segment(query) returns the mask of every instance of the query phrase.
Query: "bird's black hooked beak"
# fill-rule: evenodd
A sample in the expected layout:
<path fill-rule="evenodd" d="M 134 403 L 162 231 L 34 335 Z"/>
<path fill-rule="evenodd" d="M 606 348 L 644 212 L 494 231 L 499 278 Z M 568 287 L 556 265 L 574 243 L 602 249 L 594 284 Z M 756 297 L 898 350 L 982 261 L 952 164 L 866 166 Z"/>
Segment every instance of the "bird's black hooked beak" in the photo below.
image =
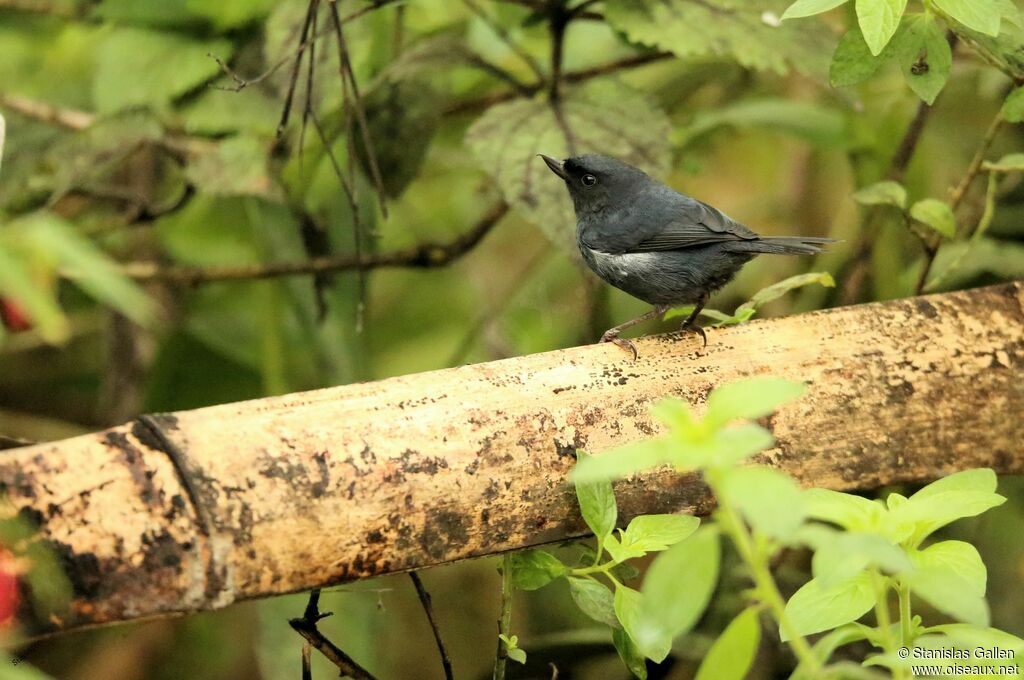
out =
<path fill-rule="evenodd" d="M 543 154 L 538 154 L 544 161 L 551 171 L 565 181 L 568 181 L 570 178 L 568 174 L 565 170 L 562 163 L 559 161 Z"/>

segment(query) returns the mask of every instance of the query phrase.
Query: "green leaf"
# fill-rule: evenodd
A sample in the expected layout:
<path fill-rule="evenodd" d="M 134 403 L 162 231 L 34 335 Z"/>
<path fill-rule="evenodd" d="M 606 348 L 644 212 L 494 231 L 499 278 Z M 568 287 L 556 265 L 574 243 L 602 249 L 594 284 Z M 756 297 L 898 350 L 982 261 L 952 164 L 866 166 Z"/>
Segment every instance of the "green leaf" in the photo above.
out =
<path fill-rule="evenodd" d="M 577 484 L 604 480 L 619 479 L 640 471 L 654 468 L 668 463 L 678 451 L 679 444 L 664 438 L 647 440 L 622 446 L 597 456 L 589 456 L 578 463 L 570 475 L 570 479 Z"/>
<path fill-rule="evenodd" d="M 622 544 L 639 550 L 643 553 L 661 551 L 687 538 L 696 531 L 700 523 L 700 519 L 689 515 L 665 514 L 641 515 L 634 518 L 622 534 L 620 539 Z"/>
<path fill-rule="evenodd" d="M 835 287 L 835 281 L 828 272 L 810 272 L 804 274 L 794 275 L 760 290 L 748 301 L 740 305 L 735 311 L 734 316 L 745 320 L 753 316 L 757 309 L 764 305 L 781 297 L 791 291 L 808 285 L 819 284 L 825 287 Z"/>
<path fill-rule="evenodd" d="M 267 138 L 274 135 L 280 114 L 280 105 L 265 93 L 253 86 L 237 92 L 209 88 L 188 101 L 179 110 L 183 120 L 182 127 L 189 134 L 207 136 L 243 132 Z"/>
<path fill-rule="evenodd" d="M 615 614 L 613 593 L 604 584 L 593 579 L 574 577 L 567 577 L 570 593 L 573 600 L 583 613 L 596 621 L 606 624 L 614 628 L 619 628 L 620 624 Z"/>
<path fill-rule="evenodd" d="M 967 27 L 993 37 L 998 36 L 1000 32 L 1001 14 L 997 0 L 933 0 L 936 7 L 960 23 Z"/>
<path fill-rule="evenodd" d="M 943 570 L 960 576 L 964 581 L 969 592 L 979 597 L 985 596 L 987 581 L 987 570 L 976 548 L 968 542 L 953 540 L 947 540 L 933 544 L 923 550 L 911 552 L 910 557 L 915 568 L 920 571 L 933 570 Z"/>
<path fill-rule="evenodd" d="M 1018 660 L 1024 653 L 1024 640 L 1012 634 L 993 628 L 975 626 L 961 623 L 945 624 L 929 627 L 929 632 L 941 633 L 955 642 L 959 647 L 974 648 L 978 647 L 993 648 L 1011 651 Z"/>
<path fill-rule="evenodd" d="M 1003 116 L 1008 122 L 1015 123 L 1024 122 L 1024 87 L 1016 87 L 1007 97 L 1003 104 L 1001 111 Z"/>
<path fill-rule="evenodd" d="M 760 641 L 761 631 L 757 607 L 749 607 L 735 618 L 715 641 L 707 653 L 698 670 L 695 680 L 744 680 L 754 660 Z"/>
<path fill-rule="evenodd" d="M 220 72 L 218 65 L 208 54 L 212 52 L 227 60 L 231 53 L 231 43 L 223 40 L 200 42 L 176 33 L 122 27 L 109 33 L 98 49 L 96 74 L 93 83 L 93 97 L 98 111 L 106 113 L 137 105 L 165 108 L 176 98 L 197 87 Z"/>
<path fill-rule="evenodd" d="M 521 664 L 525 664 L 527 657 L 526 652 L 518 647 L 518 635 L 513 635 L 510 637 L 503 634 L 499 634 L 499 638 L 504 645 L 505 653 L 508 658 Z"/>
<path fill-rule="evenodd" d="M 627 632 L 621 628 L 617 628 L 613 630 L 612 638 L 613 643 L 621 659 L 628 670 L 637 678 L 641 680 L 647 680 L 646 662 L 644 657 L 639 651 Z"/>
<path fill-rule="evenodd" d="M 717 585 L 720 560 L 720 540 L 716 531 L 703 527 L 687 539 L 673 546 L 653 560 L 646 574 L 642 588 L 643 598 L 642 612 L 632 629 L 627 628 L 631 636 L 648 657 L 656 661 L 662 660 L 668 651 L 666 643 L 670 644 L 672 639 L 689 631 L 701 617 Z M 648 654 L 648 650 L 661 650 L 664 645 L 664 656 Z"/>
<path fill-rule="evenodd" d="M 1006 498 L 994 492 L 997 484 L 995 473 L 988 468 L 963 471 L 933 482 L 916 493 L 905 503 L 891 511 L 889 523 L 909 525 L 913 528 L 910 544 L 917 545 L 935 530 L 960 518 L 975 516 L 1005 502 Z"/>
<path fill-rule="evenodd" d="M 564 184 L 537 156 L 541 153 L 558 158 L 569 156 L 569 149 L 562 126 L 544 95 L 531 99 L 519 99 L 490 107 L 467 131 L 465 140 L 480 165 L 495 181 L 507 201 L 544 232 L 552 242 L 574 255 L 577 251 L 573 208 Z M 595 80 L 583 86 L 567 89 L 563 95 L 562 110 L 566 127 L 573 132 L 575 153 L 596 152 L 614 156 L 643 169 L 656 177 L 667 174 L 671 160 L 671 147 L 665 142 L 671 133 L 671 125 L 665 114 L 653 106 L 643 94 L 610 80 Z"/>
<path fill-rule="evenodd" d="M 611 27 L 624 34 L 633 42 L 671 52 L 683 59 L 712 56 L 729 58 L 748 68 L 785 74 L 792 68 L 812 74 L 825 71 L 821 56 L 823 32 L 805 22 L 797 24 L 768 19 L 764 15 L 770 11 L 776 18 L 789 3 L 768 1 L 751 3 L 740 0 L 704 0 L 698 3 L 685 0 L 606 0 L 605 13 Z M 687 35 L 687 40 L 679 40 L 680 35 Z"/>
<path fill-rule="evenodd" d="M 278 199 L 282 195 L 267 169 L 268 148 L 266 144 L 251 136 L 236 136 L 221 141 L 212 150 L 193 159 L 186 168 L 186 175 L 190 183 L 208 195 L 251 195 Z"/>
<path fill-rule="evenodd" d="M 858 21 L 866 42 L 872 54 L 878 55 L 896 32 L 908 0 L 856 0 L 856 10 Z"/>
<path fill-rule="evenodd" d="M 940 542 L 920 551 L 911 551 L 910 556 L 915 568 L 901 576 L 914 593 L 939 610 L 959 620 L 979 626 L 987 626 L 989 618 L 988 606 L 984 598 L 986 589 L 987 571 L 975 547 L 966 542 L 950 540 Z"/>
<path fill-rule="evenodd" d="M 955 238 L 957 229 L 956 220 L 950 205 L 946 202 L 931 198 L 927 198 L 913 204 L 910 210 L 910 214 L 912 218 L 930 227 L 946 238 Z"/>
<path fill-rule="evenodd" d="M 526 550 L 513 553 L 511 557 L 511 579 L 514 587 L 524 590 L 536 590 L 546 585 L 556 578 L 566 575 L 570 570 L 551 554 L 542 550 Z"/>
<path fill-rule="evenodd" d="M 791 597 L 785 608 L 786 615 L 800 635 L 808 635 L 832 629 L 856 621 L 875 605 L 876 597 L 869 573 L 861 573 L 847 580 L 828 587 L 823 586 L 817 579 L 810 580 Z M 787 634 L 782 630 L 783 641 L 788 640 Z"/>
<path fill-rule="evenodd" d="M 821 541 L 816 545 L 812 563 L 814 577 L 826 588 L 849 580 L 870 567 L 889 573 L 900 573 L 914 568 L 911 561 L 903 550 L 879 534 L 858 532 L 835 532 L 830 540 Z"/>
<path fill-rule="evenodd" d="M 833 523 L 850 531 L 864 531 L 875 527 L 884 515 L 885 507 L 879 502 L 854 495 L 821 488 L 815 488 L 804 491 L 807 515 L 816 519 Z"/>
<path fill-rule="evenodd" d="M 577 480 L 574 485 L 581 513 L 588 526 L 598 539 L 602 540 L 614 530 L 617 518 L 617 506 L 611 483 L 605 480 L 600 480 L 589 482 L 581 482 Z M 579 450 L 577 467 L 590 457 Z"/>
<path fill-rule="evenodd" d="M 865 205 L 890 205 L 904 209 L 907 203 L 907 194 L 905 188 L 899 183 L 887 180 L 859 189 L 853 196 L 854 200 Z"/>
<path fill-rule="evenodd" d="M 771 134 L 779 133 L 791 135 L 824 148 L 847 148 L 851 142 L 849 126 L 844 112 L 818 102 L 798 101 L 775 97 L 742 98 L 743 99 L 695 112 L 689 123 L 675 131 L 673 139 L 678 146 L 683 147 L 703 141 L 712 133 L 724 128 L 730 132 L 736 130 L 762 130 Z"/>
<path fill-rule="evenodd" d="M 688 470 L 704 468 L 711 466 L 728 466 L 742 461 L 771 446 L 774 442 L 772 435 L 761 426 L 749 422 L 724 428 L 715 433 L 712 439 L 700 446 L 694 446 L 684 452 L 685 456 L 680 456 L 677 462 L 677 467 L 682 470 Z"/>
<path fill-rule="evenodd" d="M 1004 173 L 1024 171 L 1024 153 L 1014 153 L 1003 156 L 999 161 L 993 162 L 985 162 L 983 167 L 986 171 L 1000 173 Z M 1024 103 L 1024 97 L 1022 97 L 1022 103 Z"/>
<path fill-rule="evenodd" d="M 717 487 L 721 502 L 737 509 L 756 533 L 784 541 L 790 538 L 803 523 L 805 516 L 802 491 L 794 480 L 784 473 L 764 466 L 755 465 L 724 470 L 716 476 L 720 477 Z"/>
<path fill-rule="evenodd" d="M 860 30 L 852 29 L 842 36 L 833 54 L 829 74 L 830 84 L 834 87 L 843 87 L 855 85 L 866 80 L 875 74 L 888 59 L 885 53 L 878 56 L 872 54 Z"/>
<path fill-rule="evenodd" d="M 707 397 L 707 411 L 702 421 L 710 428 L 717 428 L 731 421 L 741 419 L 755 419 L 772 413 L 781 405 L 802 395 L 806 388 L 804 384 L 799 382 L 766 376 L 737 381 L 715 388 Z"/>
<path fill-rule="evenodd" d="M 653 404 L 650 408 L 651 415 L 673 430 L 675 434 L 688 437 L 695 435 L 697 422 L 688 403 L 680 399 L 672 397 L 666 397 Z"/>
<path fill-rule="evenodd" d="M 903 29 L 895 40 L 897 56 L 905 79 L 912 90 L 926 103 L 932 104 L 947 82 L 952 64 L 952 52 L 943 30 L 929 13 L 906 18 Z"/>
<path fill-rule="evenodd" d="M 48 343 L 59 344 L 67 340 L 70 330 L 68 321 L 57 301 L 55 288 L 52 283 L 44 285 L 35 282 L 23 255 L 0 240 L 0 295 L 14 301 L 24 309 L 25 313 L 32 322 L 42 338 Z"/>
<path fill-rule="evenodd" d="M 849 0 L 796 0 L 793 4 L 788 7 L 781 17 L 783 20 L 806 17 L 822 13 L 844 4 Z"/>
<path fill-rule="evenodd" d="M 617 618 L 626 632 L 636 645 L 639 652 L 646 657 L 658 662 L 666 658 L 671 648 L 672 636 L 669 632 L 652 626 L 644 609 L 644 599 L 640 592 L 626 586 L 621 585 L 616 587 L 614 599 L 614 608 Z"/>

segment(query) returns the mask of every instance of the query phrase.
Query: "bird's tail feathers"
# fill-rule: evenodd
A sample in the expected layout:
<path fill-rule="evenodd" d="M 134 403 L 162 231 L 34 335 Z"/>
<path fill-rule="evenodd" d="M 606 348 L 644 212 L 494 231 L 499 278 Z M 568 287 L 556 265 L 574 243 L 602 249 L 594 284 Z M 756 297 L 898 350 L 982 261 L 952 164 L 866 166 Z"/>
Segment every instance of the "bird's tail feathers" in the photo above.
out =
<path fill-rule="evenodd" d="M 807 255 L 819 253 L 829 244 L 834 243 L 833 239 L 817 237 L 769 237 L 740 242 L 736 245 L 742 244 L 742 249 L 747 252 L 770 254 L 786 254 Z"/>

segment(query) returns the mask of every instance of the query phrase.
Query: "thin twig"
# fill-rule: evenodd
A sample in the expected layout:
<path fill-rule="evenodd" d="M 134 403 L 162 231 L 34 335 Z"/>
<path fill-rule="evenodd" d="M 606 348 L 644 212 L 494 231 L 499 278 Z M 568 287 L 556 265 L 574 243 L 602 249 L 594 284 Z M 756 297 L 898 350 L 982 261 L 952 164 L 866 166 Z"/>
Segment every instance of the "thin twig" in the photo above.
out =
<path fill-rule="evenodd" d="M 609 74 L 620 70 L 638 67 L 673 57 L 671 53 L 663 52 L 645 54 L 634 55 L 596 66 L 581 70 L 564 73 L 561 79 L 562 83 L 576 83 Z M 516 91 L 505 91 L 491 94 L 478 98 L 454 103 L 443 111 L 443 115 L 456 115 L 475 112 L 488 108 L 493 105 L 514 99 L 521 95 Z M 533 95 L 543 89 L 543 84 L 529 85 L 527 95 Z"/>
<path fill-rule="evenodd" d="M 387 253 L 371 254 L 359 261 L 352 255 L 322 257 L 296 262 L 263 263 L 250 265 L 201 267 L 166 265 L 154 262 L 131 262 L 122 264 L 119 269 L 124 274 L 137 280 L 163 280 L 189 285 L 199 285 L 211 282 L 277 278 L 281 277 L 353 270 L 360 266 L 366 270 L 391 267 L 432 268 L 446 266 L 474 248 L 507 213 L 510 207 L 502 201 L 492 206 L 487 212 L 470 230 L 448 243 L 429 242 Z"/>
<path fill-rule="evenodd" d="M 0 93 L 0 106 L 32 119 L 77 131 L 87 128 L 95 122 L 96 117 L 93 113 L 67 108 L 57 107 L 51 104 L 14 95 Z"/>
<path fill-rule="evenodd" d="M 292 107 L 292 103 L 299 77 L 303 52 L 300 51 L 293 65 L 286 94 L 281 117 L 276 130 L 276 138 L 281 138 L 286 128 Z M 315 11 L 315 0 L 310 0 L 299 39 L 301 45 L 306 44 Z M 315 42 L 315 38 L 310 42 L 310 46 Z"/>
<path fill-rule="evenodd" d="M 414 585 L 427 618 L 432 629 L 435 640 L 440 654 L 445 676 L 447 680 L 453 680 L 453 671 L 450 657 L 446 649 L 441 636 L 440 631 L 434 616 L 430 594 L 425 588 L 419 576 L 415 571 L 410 571 L 409 575 Z"/>
<path fill-rule="evenodd" d="M 331 615 L 327 613 L 319 613 L 318 606 L 320 590 L 312 590 L 309 600 L 302 617 L 289 619 L 289 625 L 305 639 L 312 647 L 316 649 L 329 661 L 337 667 L 343 676 L 348 676 L 357 680 L 375 680 L 372 675 L 322 634 L 318 629 L 317 624 L 323 618 Z"/>
<path fill-rule="evenodd" d="M 510 637 L 511 625 L 512 601 L 513 590 L 511 576 L 511 552 L 506 552 L 503 556 L 501 570 L 501 609 L 498 624 L 498 634 Z M 505 680 L 507 661 L 507 652 L 504 641 L 500 637 L 498 638 L 493 680 Z"/>
<path fill-rule="evenodd" d="M 308 641 L 304 641 L 301 654 L 302 667 L 301 680 L 312 680 L 311 653 L 312 648 L 310 643 Z"/>
<path fill-rule="evenodd" d="M 537 78 L 538 83 L 545 83 L 546 77 L 538 60 L 517 42 L 511 36 L 508 30 L 496 21 L 474 0 L 462 0 L 464 4 L 494 32 L 502 42 L 506 44 L 510 49 L 526 63 Z"/>

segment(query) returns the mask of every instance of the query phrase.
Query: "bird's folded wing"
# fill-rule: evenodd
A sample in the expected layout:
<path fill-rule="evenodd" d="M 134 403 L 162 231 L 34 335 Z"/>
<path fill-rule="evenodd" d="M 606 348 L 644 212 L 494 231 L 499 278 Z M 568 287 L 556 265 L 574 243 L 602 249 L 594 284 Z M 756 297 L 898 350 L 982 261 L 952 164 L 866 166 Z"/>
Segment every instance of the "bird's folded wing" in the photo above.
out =
<path fill-rule="evenodd" d="M 716 243 L 741 240 L 754 240 L 760 238 L 757 234 L 713 207 L 694 199 L 675 217 L 655 233 L 649 235 L 634 246 L 631 250 L 637 252 L 675 250 Z"/>

